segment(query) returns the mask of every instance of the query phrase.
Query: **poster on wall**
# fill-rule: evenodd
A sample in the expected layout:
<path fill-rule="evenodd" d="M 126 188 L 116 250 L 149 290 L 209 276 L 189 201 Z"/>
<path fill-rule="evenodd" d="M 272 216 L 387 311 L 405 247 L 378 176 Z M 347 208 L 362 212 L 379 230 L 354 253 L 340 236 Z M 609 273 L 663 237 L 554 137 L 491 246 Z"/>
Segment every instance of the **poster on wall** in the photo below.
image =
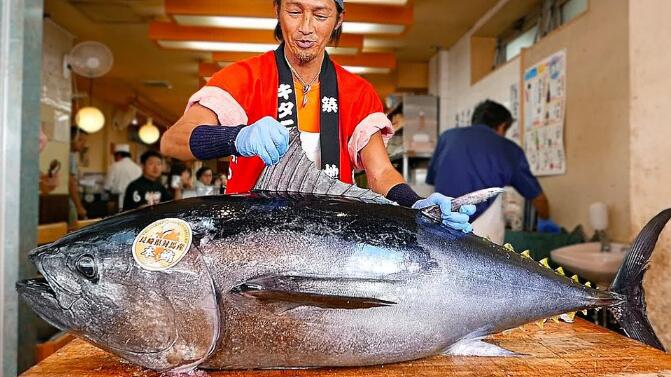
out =
<path fill-rule="evenodd" d="M 510 86 L 509 103 L 508 108 L 514 120 L 511 126 L 506 133 L 506 137 L 521 146 L 521 138 L 519 124 L 519 83 L 511 84 Z"/>
<path fill-rule="evenodd" d="M 561 50 L 528 69 L 524 73 L 523 87 L 524 113 L 524 149 L 531 168 L 532 173 L 538 176 L 565 174 L 566 168 L 565 153 L 563 139 L 566 97 L 566 50 Z"/>

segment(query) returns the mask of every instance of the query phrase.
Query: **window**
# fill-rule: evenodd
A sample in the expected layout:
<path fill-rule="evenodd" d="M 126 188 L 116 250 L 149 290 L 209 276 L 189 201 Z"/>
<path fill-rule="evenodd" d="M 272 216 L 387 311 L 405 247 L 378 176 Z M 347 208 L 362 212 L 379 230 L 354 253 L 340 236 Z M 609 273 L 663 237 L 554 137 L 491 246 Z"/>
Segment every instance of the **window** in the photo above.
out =
<path fill-rule="evenodd" d="M 519 55 L 522 48 L 526 48 L 532 46 L 534 43 L 538 29 L 538 25 L 537 24 L 525 32 L 511 40 L 505 45 L 506 57 L 506 61 L 508 61 Z"/>
<path fill-rule="evenodd" d="M 577 16 L 581 14 L 587 10 L 588 0 L 569 0 L 561 5 L 561 15 L 562 25 L 568 22 Z"/>
<path fill-rule="evenodd" d="M 527 14 L 520 18 L 509 28 L 499 35 L 497 46 L 497 52 L 495 56 L 495 65 L 500 65 L 514 58 L 519 55 L 521 49 L 530 47 L 537 41 L 561 25 L 566 23 L 580 15 L 586 11 L 588 7 L 588 0 L 551 0 L 550 4 L 541 2 Z M 543 25 L 543 29 L 539 31 L 539 25 Z"/>

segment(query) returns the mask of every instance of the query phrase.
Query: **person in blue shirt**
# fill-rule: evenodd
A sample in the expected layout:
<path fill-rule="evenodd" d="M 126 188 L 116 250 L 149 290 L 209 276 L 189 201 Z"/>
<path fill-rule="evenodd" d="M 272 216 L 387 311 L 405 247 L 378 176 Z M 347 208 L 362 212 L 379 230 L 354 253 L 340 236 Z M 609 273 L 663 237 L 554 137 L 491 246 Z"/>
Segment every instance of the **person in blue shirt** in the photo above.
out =
<path fill-rule="evenodd" d="M 477 105 L 473 113 L 471 121 L 472 126 L 447 130 L 440 137 L 429 166 L 426 182 L 435 186 L 435 191 L 447 196 L 454 197 L 485 188 L 512 186 L 524 197 L 531 200 L 540 219 L 549 220 L 549 202 L 535 176 L 531 173 L 528 161 L 522 149 L 512 141 L 505 138 L 505 134 L 513 122 L 512 114 L 502 105 L 489 99 Z M 474 220 L 474 232 L 478 233 L 476 224 L 478 220 L 494 230 L 483 231 L 481 235 L 491 236 L 493 231 L 502 242 L 504 228 L 503 217 L 499 198 L 496 206 L 493 199 L 477 206 L 475 214 L 470 218 Z"/>

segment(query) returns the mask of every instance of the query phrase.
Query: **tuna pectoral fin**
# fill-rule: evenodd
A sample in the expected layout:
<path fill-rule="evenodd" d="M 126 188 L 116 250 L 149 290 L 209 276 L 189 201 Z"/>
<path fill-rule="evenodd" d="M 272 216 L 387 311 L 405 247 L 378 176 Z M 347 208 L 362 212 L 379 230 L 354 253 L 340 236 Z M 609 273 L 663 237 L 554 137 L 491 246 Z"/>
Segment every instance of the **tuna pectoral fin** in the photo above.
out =
<path fill-rule="evenodd" d="M 521 355 L 505 349 L 496 345 L 482 341 L 481 339 L 462 339 L 448 348 L 448 349 L 442 353 L 449 356 L 486 356 L 490 357 L 509 356 L 521 356 Z"/>
<path fill-rule="evenodd" d="M 332 293 L 356 291 L 351 287 L 362 286 L 356 282 L 374 284 L 374 282 L 362 279 L 340 279 L 293 276 L 266 276 L 245 282 L 234 287 L 230 292 L 253 298 L 263 302 L 279 304 L 289 309 L 300 306 L 311 306 L 332 309 L 363 309 L 393 305 L 393 302 L 370 297 L 356 296 L 348 296 Z"/>
<path fill-rule="evenodd" d="M 610 310 L 628 336 L 658 349 L 664 350 L 663 345 L 657 337 L 647 318 L 642 280 L 645 271 L 660 234 L 671 217 L 671 209 L 665 209 L 647 223 L 633 242 L 631 249 L 610 288 L 611 291 L 623 296 L 623 300 L 614 305 Z"/>

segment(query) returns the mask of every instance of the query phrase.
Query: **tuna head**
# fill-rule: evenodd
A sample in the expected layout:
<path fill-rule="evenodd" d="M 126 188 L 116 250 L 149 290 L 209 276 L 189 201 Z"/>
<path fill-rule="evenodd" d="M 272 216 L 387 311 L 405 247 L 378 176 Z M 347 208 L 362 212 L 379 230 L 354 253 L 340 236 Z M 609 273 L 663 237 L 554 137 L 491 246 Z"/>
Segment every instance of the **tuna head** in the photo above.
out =
<path fill-rule="evenodd" d="M 119 232 L 102 241 L 98 232 L 89 232 L 91 239 L 87 239 L 87 233 L 77 233 L 74 239 L 65 239 L 33 251 L 30 256 L 43 278 L 18 282 L 17 288 L 22 298 L 43 318 L 58 328 L 69 331 L 131 362 L 156 370 L 189 370 L 201 363 L 211 352 L 218 336 L 219 320 L 215 293 L 210 275 L 196 246 L 191 246 L 175 265 L 165 269 L 153 270 L 143 267 L 133 255 L 134 241 L 138 236 L 133 231 L 127 231 L 125 237 L 118 237 Z"/>

